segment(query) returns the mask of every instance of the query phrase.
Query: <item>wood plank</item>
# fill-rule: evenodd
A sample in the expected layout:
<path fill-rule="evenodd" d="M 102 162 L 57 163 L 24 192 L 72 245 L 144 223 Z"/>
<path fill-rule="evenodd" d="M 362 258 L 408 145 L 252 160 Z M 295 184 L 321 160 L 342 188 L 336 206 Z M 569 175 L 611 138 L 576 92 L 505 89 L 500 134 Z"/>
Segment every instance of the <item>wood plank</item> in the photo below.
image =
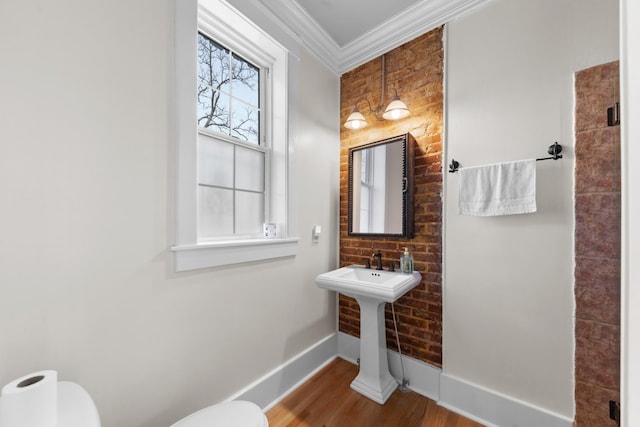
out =
<path fill-rule="evenodd" d="M 270 427 L 428 427 L 483 427 L 482 425 L 437 405 L 434 401 L 411 391 L 404 393 L 396 390 L 384 405 L 380 405 L 352 390 L 350 384 L 358 373 L 358 367 L 342 359 L 338 358 L 327 366 L 267 412 Z"/>

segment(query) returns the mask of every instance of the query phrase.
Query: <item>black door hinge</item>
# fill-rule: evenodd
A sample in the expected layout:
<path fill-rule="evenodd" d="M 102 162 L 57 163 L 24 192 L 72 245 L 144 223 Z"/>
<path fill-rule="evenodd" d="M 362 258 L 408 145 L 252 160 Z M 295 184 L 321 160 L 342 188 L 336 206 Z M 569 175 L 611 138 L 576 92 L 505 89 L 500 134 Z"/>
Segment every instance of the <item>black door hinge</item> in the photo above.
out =
<path fill-rule="evenodd" d="M 608 126 L 613 126 L 620 125 L 620 106 L 618 102 L 616 102 L 613 107 L 608 108 L 607 111 L 607 120 Z"/>
<path fill-rule="evenodd" d="M 620 403 L 612 400 L 610 401 L 609 402 L 609 415 L 611 419 L 617 422 L 617 426 L 619 427 L 621 424 L 620 407 Z"/>

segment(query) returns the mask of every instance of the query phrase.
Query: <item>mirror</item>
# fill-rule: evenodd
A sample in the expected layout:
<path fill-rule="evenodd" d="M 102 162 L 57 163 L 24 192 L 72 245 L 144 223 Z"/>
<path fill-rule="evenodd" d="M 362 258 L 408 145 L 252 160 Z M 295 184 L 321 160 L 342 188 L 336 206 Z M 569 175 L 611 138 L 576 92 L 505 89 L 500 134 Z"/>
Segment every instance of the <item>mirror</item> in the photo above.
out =
<path fill-rule="evenodd" d="M 405 237 L 413 237 L 413 152 L 415 141 L 411 134 L 406 134 L 349 149 L 348 230 L 350 236 Z"/>

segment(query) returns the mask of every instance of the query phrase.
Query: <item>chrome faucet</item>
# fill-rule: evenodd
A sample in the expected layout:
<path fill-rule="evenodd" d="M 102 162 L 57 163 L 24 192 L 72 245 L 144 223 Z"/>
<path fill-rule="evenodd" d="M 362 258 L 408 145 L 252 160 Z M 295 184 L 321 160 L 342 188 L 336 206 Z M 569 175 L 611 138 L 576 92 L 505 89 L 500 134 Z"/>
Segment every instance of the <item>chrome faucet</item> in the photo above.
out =
<path fill-rule="evenodd" d="M 371 259 L 372 261 L 375 257 L 376 259 L 376 270 L 383 270 L 382 261 L 382 253 L 379 251 L 373 254 L 372 253 Z"/>

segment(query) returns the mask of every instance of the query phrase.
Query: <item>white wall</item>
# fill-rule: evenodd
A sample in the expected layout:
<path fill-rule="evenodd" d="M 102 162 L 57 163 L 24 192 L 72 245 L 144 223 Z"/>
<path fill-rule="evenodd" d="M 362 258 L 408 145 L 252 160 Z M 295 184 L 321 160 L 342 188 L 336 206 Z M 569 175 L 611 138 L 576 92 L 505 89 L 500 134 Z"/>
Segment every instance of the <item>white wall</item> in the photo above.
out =
<path fill-rule="evenodd" d="M 2 200 L 0 229 L 0 385 L 37 369 L 58 369 L 60 379 L 79 382 L 94 396 L 105 426 L 165 426 L 202 406 L 223 400 L 335 331 L 335 297 L 315 287 L 314 276 L 336 266 L 339 160 L 339 78 L 300 48 L 299 74 L 293 88 L 298 94 L 294 144 L 297 224 L 302 242 L 295 258 L 174 274 L 169 246 L 173 243 L 173 181 L 174 144 L 171 140 L 172 0 L 30 2 L 7 0 L 0 2 L 0 193 Z M 311 227 L 319 223 L 324 232 L 318 245 L 311 244 Z"/>
<path fill-rule="evenodd" d="M 495 0 L 449 24 L 447 38 L 447 163 L 453 158 L 468 166 L 546 156 L 547 147 L 557 140 L 564 148 L 564 160 L 538 163 L 537 194 L 538 212 L 534 214 L 489 218 L 457 216 L 457 175 L 449 174 L 445 177 L 445 215 L 443 371 L 445 375 L 566 418 L 574 415 L 573 254 L 574 213 L 573 206 L 574 168 L 573 101 L 573 73 L 584 68 L 618 59 L 618 3 L 602 0 L 542 0 L 533 2 L 524 0 Z"/>

